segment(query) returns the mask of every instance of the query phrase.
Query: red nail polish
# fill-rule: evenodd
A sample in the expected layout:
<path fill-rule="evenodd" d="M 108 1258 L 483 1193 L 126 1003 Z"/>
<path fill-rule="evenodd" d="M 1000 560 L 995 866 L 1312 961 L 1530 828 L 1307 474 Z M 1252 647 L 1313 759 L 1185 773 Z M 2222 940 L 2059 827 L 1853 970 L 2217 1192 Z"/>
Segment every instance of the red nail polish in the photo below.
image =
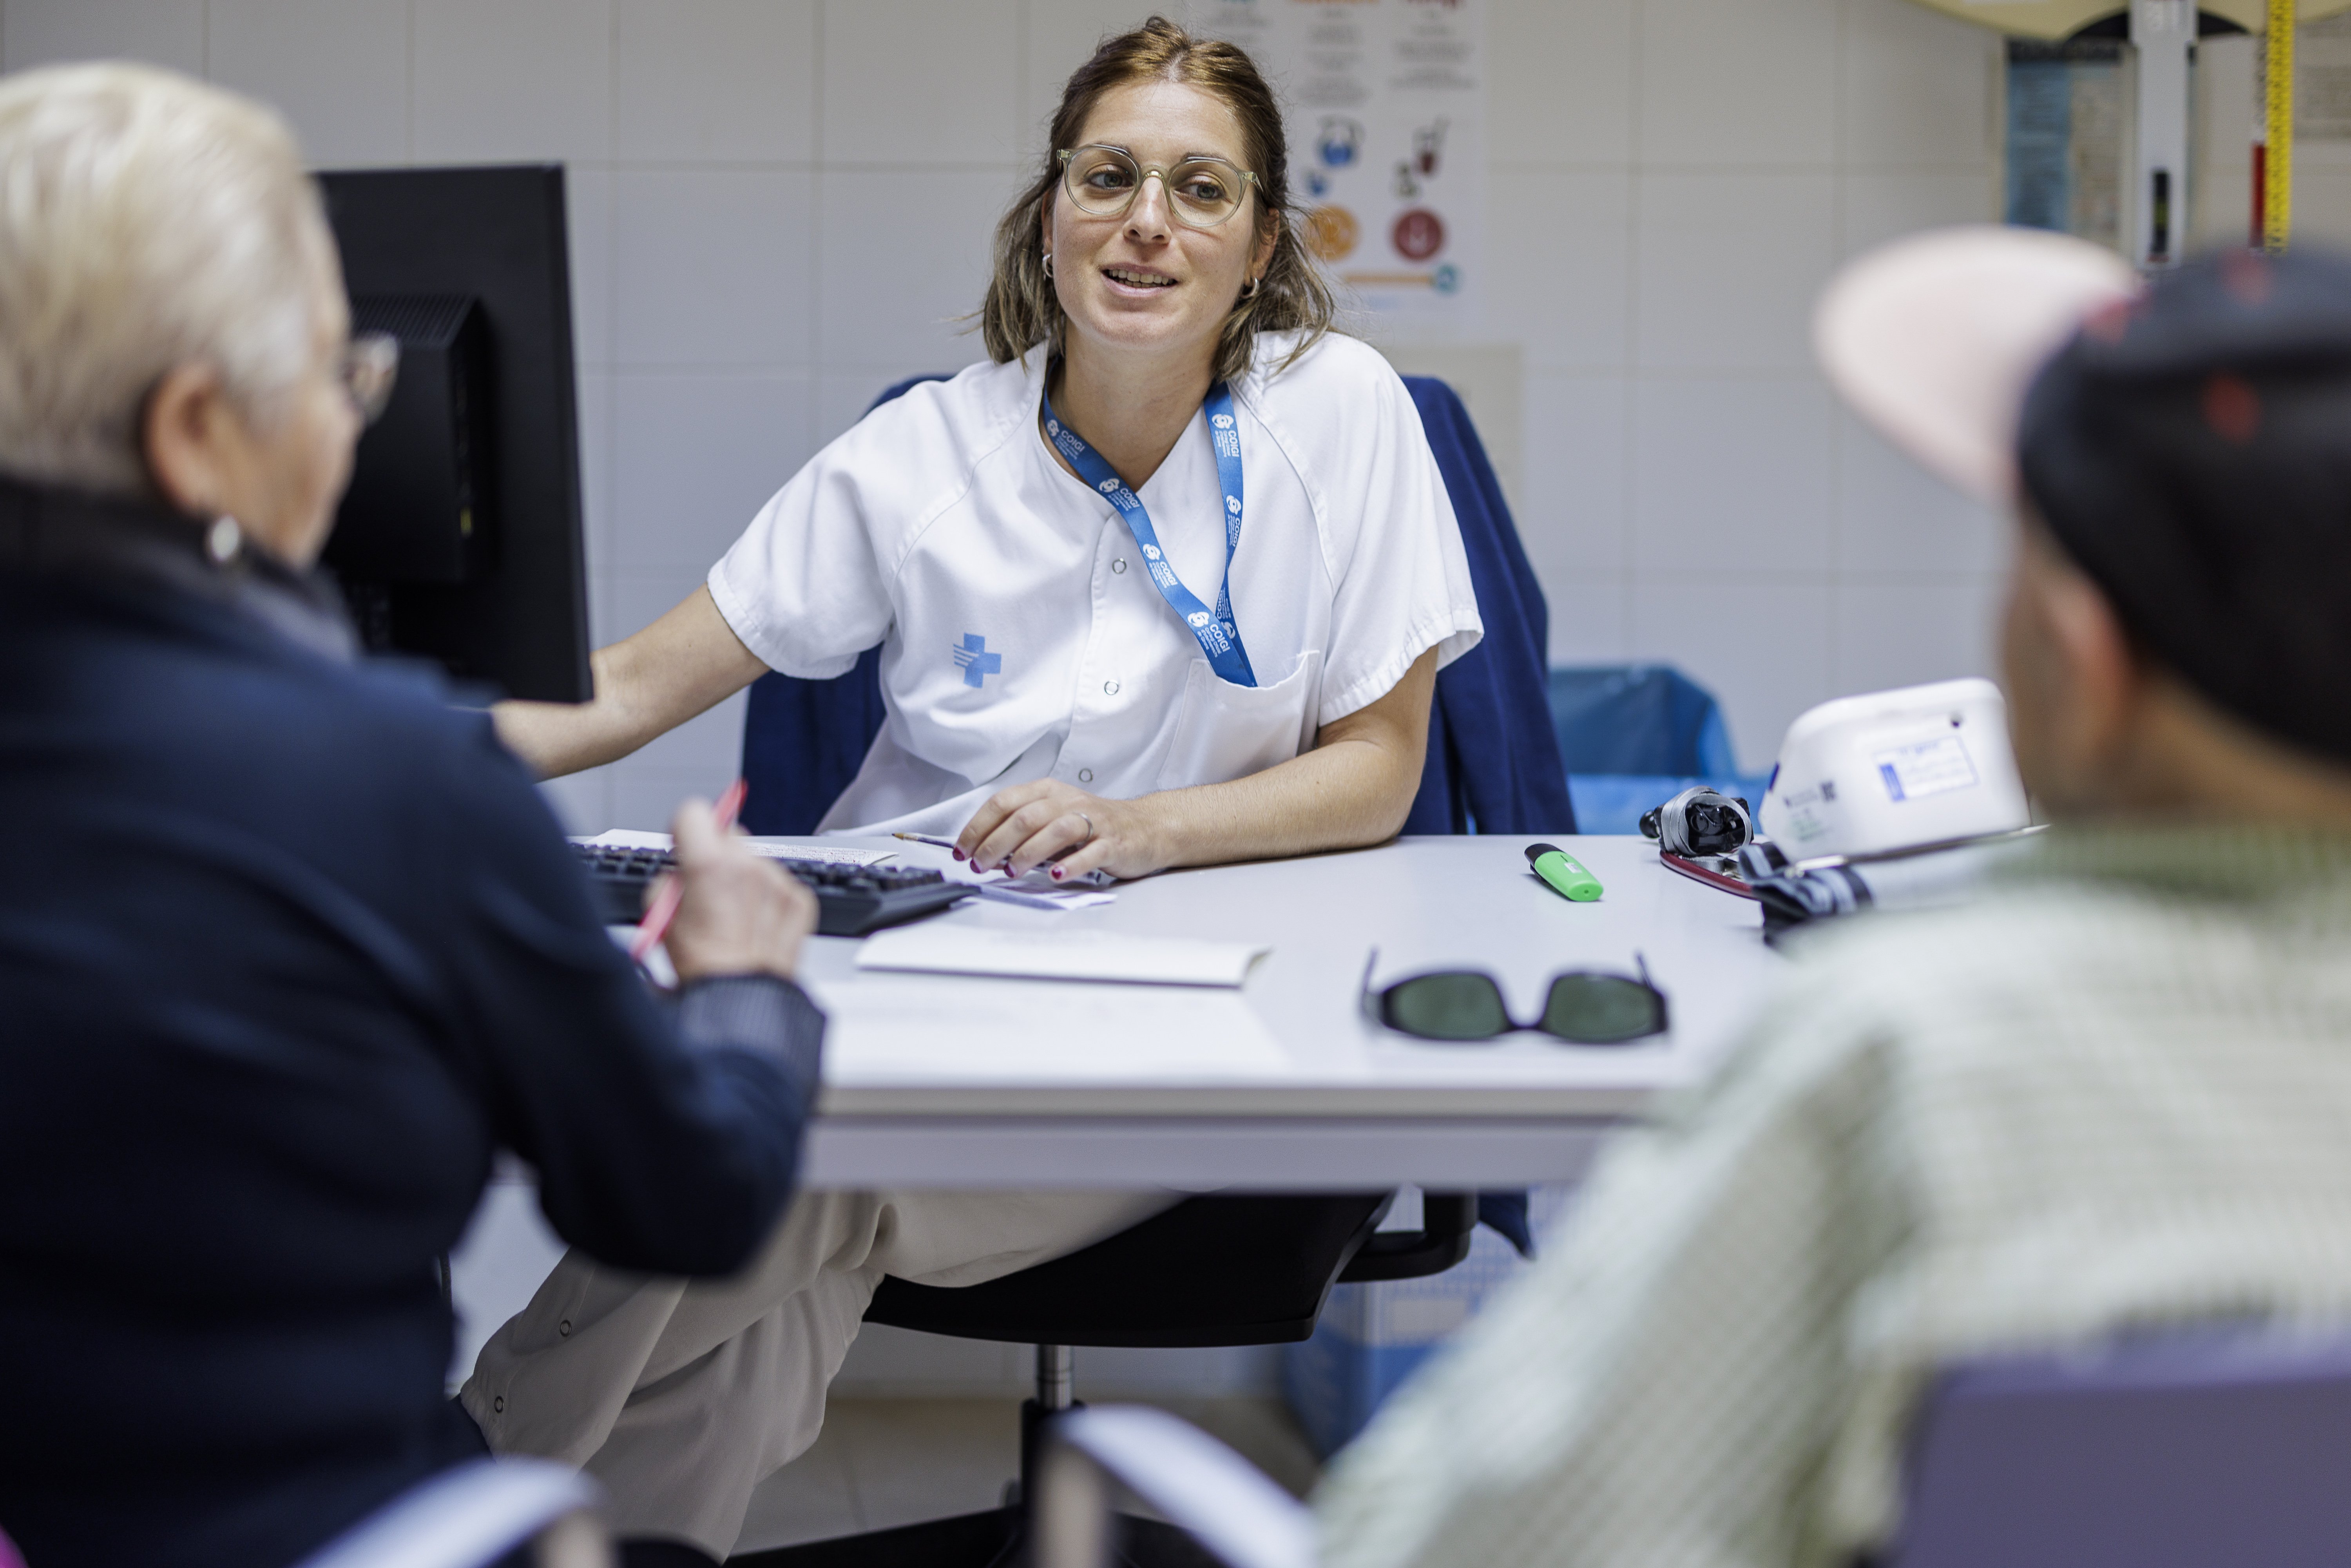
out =
<path fill-rule="evenodd" d="M 1064 876 L 1064 870 L 1059 866 L 1054 866 L 1051 871 L 1051 877 L 1055 880 L 1061 880 Z"/>
<path fill-rule="evenodd" d="M 960 862 L 967 858 L 965 852 L 958 847 L 951 851 L 955 861 Z"/>

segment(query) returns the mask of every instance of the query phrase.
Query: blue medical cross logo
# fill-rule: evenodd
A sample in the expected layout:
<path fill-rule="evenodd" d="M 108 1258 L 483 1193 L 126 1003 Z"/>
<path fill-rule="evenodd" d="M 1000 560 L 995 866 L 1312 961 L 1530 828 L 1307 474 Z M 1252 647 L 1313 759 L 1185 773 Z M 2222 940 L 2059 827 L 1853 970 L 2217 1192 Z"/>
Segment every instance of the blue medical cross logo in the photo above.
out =
<path fill-rule="evenodd" d="M 952 655 L 956 664 L 963 669 L 965 685 L 976 688 L 982 687 L 985 675 L 1000 673 L 1002 661 L 1000 653 L 986 651 L 985 637 L 977 634 L 964 634 L 961 646 L 952 649 Z"/>

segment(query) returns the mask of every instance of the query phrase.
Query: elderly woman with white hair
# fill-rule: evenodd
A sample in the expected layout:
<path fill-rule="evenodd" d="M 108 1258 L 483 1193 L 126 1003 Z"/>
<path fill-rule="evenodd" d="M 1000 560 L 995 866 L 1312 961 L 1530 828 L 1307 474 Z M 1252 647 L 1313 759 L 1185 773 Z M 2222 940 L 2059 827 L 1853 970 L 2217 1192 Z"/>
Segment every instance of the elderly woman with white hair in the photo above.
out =
<path fill-rule="evenodd" d="M 501 1145 L 538 1167 L 546 1212 L 574 1244 L 622 1268 L 708 1275 L 745 1262 L 787 1204 L 823 1020 L 789 979 L 813 913 L 809 895 L 689 805 L 676 821 L 684 895 L 667 943 L 685 986 L 663 1010 L 605 936 L 555 823 L 484 715 L 450 710 L 430 686 L 360 663 L 340 611 L 308 571 L 329 529 L 362 416 L 389 383 L 389 345 L 350 341 L 334 247 L 292 139 L 266 110 L 153 69 L 93 65 L 0 80 L 0 820 L 14 831 L 0 921 L 0 1523 L 39 1567 L 293 1563 L 436 1469 L 486 1452 L 480 1433 L 444 1396 L 453 1322 L 434 1261 L 456 1241 Z"/>

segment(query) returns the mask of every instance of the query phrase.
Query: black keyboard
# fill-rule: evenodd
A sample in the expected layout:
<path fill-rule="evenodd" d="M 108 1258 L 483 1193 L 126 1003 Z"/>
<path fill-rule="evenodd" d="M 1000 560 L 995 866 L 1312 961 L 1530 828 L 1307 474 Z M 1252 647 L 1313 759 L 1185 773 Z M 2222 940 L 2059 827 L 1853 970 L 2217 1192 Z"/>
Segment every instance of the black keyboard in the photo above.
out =
<path fill-rule="evenodd" d="M 862 866 L 779 859 L 777 863 L 799 877 L 818 898 L 820 935 L 861 936 L 878 928 L 911 920 L 946 907 L 973 891 L 968 885 L 946 881 L 937 870 L 883 864 Z M 643 911 L 646 886 L 675 862 L 670 851 L 576 844 L 571 845 L 588 876 L 600 911 L 607 924 L 636 924 Z"/>

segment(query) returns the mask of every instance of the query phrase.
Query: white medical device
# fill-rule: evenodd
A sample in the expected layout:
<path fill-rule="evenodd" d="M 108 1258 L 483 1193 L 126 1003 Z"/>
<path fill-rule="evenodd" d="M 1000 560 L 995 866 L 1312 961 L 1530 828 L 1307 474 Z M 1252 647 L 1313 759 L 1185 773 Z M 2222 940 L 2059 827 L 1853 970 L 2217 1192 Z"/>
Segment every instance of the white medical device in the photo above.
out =
<path fill-rule="evenodd" d="M 1761 826 L 1790 861 L 1878 854 L 2013 831 L 2029 825 L 2029 804 L 2010 748 L 2002 695 L 1988 679 L 1970 678 L 1837 699 L 1800 715 L 1788 730 L 1761 808 Z"/>

